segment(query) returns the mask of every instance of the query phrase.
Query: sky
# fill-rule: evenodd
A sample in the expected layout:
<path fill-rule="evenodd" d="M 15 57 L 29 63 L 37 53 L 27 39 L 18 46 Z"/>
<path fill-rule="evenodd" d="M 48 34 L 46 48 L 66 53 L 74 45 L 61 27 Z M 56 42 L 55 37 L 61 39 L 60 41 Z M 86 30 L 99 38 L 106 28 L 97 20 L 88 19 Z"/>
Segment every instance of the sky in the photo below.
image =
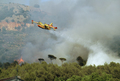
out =
<path fill-rule="evenodd" d="M 30 1 L 37 2 L 35 3 L 40 2 L 38 3 L 43 2 L 50 1 L 48 0 L 0 0 L 0 3 L 7 3 L 11 2 L 12 4 L 12 2 L 22 4 L 28 5 L 29 6 L 30 5 Z"/>

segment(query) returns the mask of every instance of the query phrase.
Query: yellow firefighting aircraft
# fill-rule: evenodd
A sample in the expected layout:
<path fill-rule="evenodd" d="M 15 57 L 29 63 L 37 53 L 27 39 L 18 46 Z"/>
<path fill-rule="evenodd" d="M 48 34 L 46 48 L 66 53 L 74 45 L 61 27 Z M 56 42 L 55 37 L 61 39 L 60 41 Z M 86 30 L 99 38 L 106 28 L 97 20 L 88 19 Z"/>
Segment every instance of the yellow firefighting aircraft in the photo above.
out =
<path fill-rule="evenodd" d="M 52 22 L 49 26 L 49 24 L 44 24 L 41 22 L 37 22 L 32 20 L 32 24 L 35 23 L 39 24 L 38 25 L 38 27 L 41 27 L 39 28 L 50 30 L 52 27 L 54 30 L 58 28 L 56 27 L 54 27 Z"/>

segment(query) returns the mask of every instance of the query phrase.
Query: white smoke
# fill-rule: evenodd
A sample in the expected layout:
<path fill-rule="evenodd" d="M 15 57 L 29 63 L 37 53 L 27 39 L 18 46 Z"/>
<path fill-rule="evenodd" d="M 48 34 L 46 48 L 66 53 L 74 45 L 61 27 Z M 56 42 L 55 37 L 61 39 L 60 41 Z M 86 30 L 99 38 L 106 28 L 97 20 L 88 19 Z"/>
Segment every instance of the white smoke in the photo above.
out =
<path fill-rule="evenodd" d="M 120 1 L 118 0 L 113 1 L 113 0 L 86 0 L 63 0 L 59 1 L 51 0 L 50 1 L 39 3 L 40 5 L 41 10 L 46 12 L 52 15 L 51 17 L 47 16 L 45 17 L 46 23 L 50 23 L 53 22 L 53 25 L 58 27 L 59 28 L 55 31 L 51 30 L 50 31 L 46 31 L 41 29 L 37 29 L 40 31 L 32 31 L 32 33 L 35 33 L 39 35 L 30 36 L 32 37 L 28 40 L 28 42 L 25 46 L 25 48 L 29 48 L 28 50 L 24 49 L 23 49 L 22 53 L 23 59 L 28 62 L 32 62 L 34 61 L 32 59 L 36 59 L 39 57 L 42 57 L 49 63 L 50 60 L 47 57 L 48 54 L 52 54 L 56 56 L 57 58 L 57 62 L 53 62 L 56 63 L 60 64 L 60 62 L 58 58 L 63 57 L 67 58 L 67 62 L 76 62 L 77 55 L 78 56 L 82 56 L 83 59 L 87 60 L 87 65 L 93 64 L 98 65 L 103 65 L 106 61 L 106 63 L 110 63 L 112 61 L 119 62 L 119 58 L 116 58 L 117 54 L 110 50 L 107 44 L 109 40 L 113 40 L 114 35 L 115 36 L 120 36 L 119 29 L 120 31 L 120 21 L 119 23 L 120 15 L 119 17 L 120 12 L 119 7 L 120 9 Z M 35 42 L 36 43 L 31 43 L 31 40 Z M 50 21 L 46 20 L 49 19 Z M 27 59 L 30 58 L 33 58 L 31 59 Z M 35 16 L 34 13 L 33 16 Z"/>
<path fill-rule="evenodd" d="M 107 49 L 105 47 L 101 46 L 102 45 L 98 43 L 95 45 L 93 45 L 89 47 L 92 51 L 93 52 L 89 53 L 89 56 L 87 57 L 89 57 L 87 61 L 86 65 L 104 65 L 104 63 L 108 63 L 108 64 L 113 61 L 114 62 L 120 62 L 120 61 L 119 57 L 116 56 L 118 55 L 112 52 L 111 53 L 109 49 L 109 53 L 108 51 L 106 52 Z"/>

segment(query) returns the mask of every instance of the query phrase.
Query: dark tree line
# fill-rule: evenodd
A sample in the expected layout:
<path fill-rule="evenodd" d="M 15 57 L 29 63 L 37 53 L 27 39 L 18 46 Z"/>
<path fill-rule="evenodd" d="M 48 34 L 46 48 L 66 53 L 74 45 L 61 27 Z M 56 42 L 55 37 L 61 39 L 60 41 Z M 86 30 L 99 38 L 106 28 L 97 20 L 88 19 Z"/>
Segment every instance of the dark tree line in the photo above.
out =
<path fill-rule="evenodd" d="M 80 66 L 84 66 L 86 63 L 86 61 L 81 58 L 83 57 L 79 56 L 78 56 L 76 60 L 77 60 Z M 52 64 L 52 60 L 56 60 L 58 58 L 53 55 L 49 54 L 48 57 L 49 58 L 50 58 Z M 62 65 L 65 60 L 66 62 L 66 58 L 59 58 L 60 61 L 61 59 Z M 40 62 L 41 64 L 42 61 L 46 61 L 42 58 L 38 58 L 38 59 Z"/>
<path fill-rule="evenodd" d="M 5 68 L 6 69 L 12 66 L 16 67 L 15 66 L 19 64 L 17 63 L 19 62 L 15 61 L 12 63 L 8 63 L 10 62 L 1 63 L 0 61 L 0 68 Z"/>

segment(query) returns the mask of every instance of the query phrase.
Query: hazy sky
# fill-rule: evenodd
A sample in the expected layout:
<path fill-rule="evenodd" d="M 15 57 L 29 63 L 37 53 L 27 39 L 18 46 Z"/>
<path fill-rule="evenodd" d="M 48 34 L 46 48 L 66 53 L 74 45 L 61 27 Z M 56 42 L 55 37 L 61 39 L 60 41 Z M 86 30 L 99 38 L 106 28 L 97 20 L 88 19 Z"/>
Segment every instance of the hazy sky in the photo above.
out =
<path fill-rule="evenodd" d="M 37 2 L 41 3 L 39 2 L 45 2 L 50 0 L 0 0 L 0 3 L 7 3 L 11 2 L 16 3 L 28 5 L 30 4 L 30 1 L 35 2 L 39 3 Z"/>

